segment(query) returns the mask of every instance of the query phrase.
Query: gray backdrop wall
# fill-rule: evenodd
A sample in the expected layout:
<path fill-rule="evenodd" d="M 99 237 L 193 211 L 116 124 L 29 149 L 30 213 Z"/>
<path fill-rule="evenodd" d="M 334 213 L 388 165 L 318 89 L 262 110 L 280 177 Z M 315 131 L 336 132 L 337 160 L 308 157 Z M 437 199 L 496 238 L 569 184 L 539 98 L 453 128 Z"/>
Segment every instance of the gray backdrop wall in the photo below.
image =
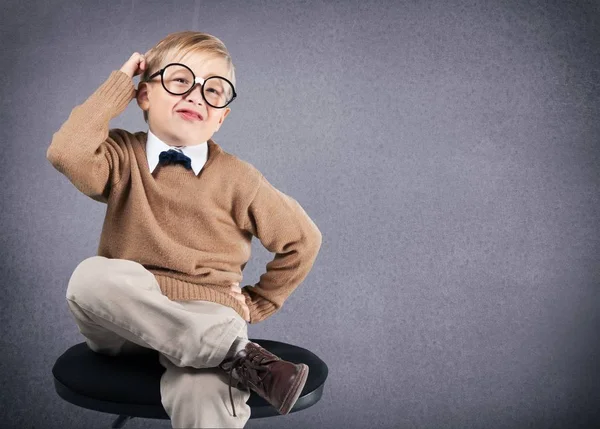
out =
<path fill-rule="evenodd" d="M 192 30 L 209 32 L 224 40 L 236 63 L 239 98 L 215 139 L 223 148 L 259 168 L 277 188 L 298 200 L 323 233 L 323 246 L 312 271 L 275 316 L 249 328 L 250 336 L 291 342 L 314 351 L 329 364 L 330 374 L 321 403 L 301 413 L 248 422 L 248 428 L 589 428 L 599 425 L 599 218 L 600 8 L 598 2 L 500 1 L 136 1 L 2 2 L 2 128 L 2 250 L 1 426 L 8 428 L 108 427 L 111 417 L 65 403 L 54 392 L 51 369 L 58 355 L 82 340 L 65 301 L 67 281 L 79 262 L 95 254 L 106 206 L 81 195 L 44 157 L 53 135 L 71 112 L 136 51 L 143 53 L 171 31 Z M 254 239 L 252 259 L 245 271 L 244 284 L 255 283 L 272 256 Z M 146 131 L 141 111 L 134 101 L 110 126 Z M 133 420 L 127 428 L 169 428 L 167 421 Z"/>

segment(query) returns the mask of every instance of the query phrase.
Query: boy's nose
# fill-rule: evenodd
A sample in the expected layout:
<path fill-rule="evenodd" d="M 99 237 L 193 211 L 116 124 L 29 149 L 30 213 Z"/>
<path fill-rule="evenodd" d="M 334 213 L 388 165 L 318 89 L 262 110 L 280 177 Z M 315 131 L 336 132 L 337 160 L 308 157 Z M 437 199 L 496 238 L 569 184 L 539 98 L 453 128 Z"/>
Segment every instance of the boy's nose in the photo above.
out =
<path fill-rule="evenodd" d="M 202 92 L 201 85 L 197 83 L 194 86 L 185 96 L 185 99 L 190 98 L 195 101 L 199 101 L 203 102 L 204 101 L 202 97 L 201 90 Z"/>

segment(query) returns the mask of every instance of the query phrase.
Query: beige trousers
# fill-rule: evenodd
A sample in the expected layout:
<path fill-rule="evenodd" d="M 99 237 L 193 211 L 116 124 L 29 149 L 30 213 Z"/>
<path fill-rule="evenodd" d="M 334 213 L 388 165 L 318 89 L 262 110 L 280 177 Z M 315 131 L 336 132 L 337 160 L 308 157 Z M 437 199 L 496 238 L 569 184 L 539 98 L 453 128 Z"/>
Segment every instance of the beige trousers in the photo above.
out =
<path fill-rule="evenodd" d="M 159 352 L 159 362 L 166 369 L 160 380 L 161 400 L 174 428 L 243 428 L 250 416 L 250 408 L 246 403 L 250 396 L 250 391 L 232 387 L 232 393 L 237 417 L 233 415 L 229 394 L 228 374 L 217 366 L 225 357 L 237 337 L 248 338 L 246 321 L 232 308 L 208 301 L 174 301 L 163 295 L 154 275 L 137 262 L 124 259 L 113 259 L 100 256 L 94 256 L 82 261 L 75 269 L 69 281 L 66 296 L 68 305 L 80 331 L 91 350 L 113 356 L 126 353 L 134 353 L 150 348 Z"/>

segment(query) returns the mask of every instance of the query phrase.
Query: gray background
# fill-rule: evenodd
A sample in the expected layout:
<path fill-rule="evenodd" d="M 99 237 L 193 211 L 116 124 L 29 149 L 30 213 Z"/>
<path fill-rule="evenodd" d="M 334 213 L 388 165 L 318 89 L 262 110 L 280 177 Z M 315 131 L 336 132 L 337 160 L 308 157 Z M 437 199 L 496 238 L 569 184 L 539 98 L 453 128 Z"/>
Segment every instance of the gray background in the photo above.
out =
<path fill-rule="evenodd" d="M 84 196 L 45 159 L 52 136 L 77 104 L 81 103 L 136 51 L 143 53 L 169 33 L 184 30 L 206 31 L 222 39 L 232 54 L 237 71 L 239 97 L 215 140 L 226 150 L 253 164 L 279 189 L 297 200 L 320 228 L 324 241 L 313 270 L 276 315 L 248 329 L 251 337 L 287 341 L 312 350 L 327 362 L 330 372 L 322 401 L 306 411 L 270 419 L 249 420 L 247 428 L 589 428 L 600 425 L 598 358 L 600 257 L 599 246 L 599 7 L 598 2 L 456 1 L 314 1 L 2 2 L 2 170 L 2 250 L 1 426 L 8 428 L 108 427 L 113 417 L 67 404 L 55 394 L 50 367 L 67 348 L 83 340 L 65 304 L 66 283 L 78 263 L 96 252 L 106 206 Z M 254 239 L 252 259 L 245 271 L 244 284 L 255 283 L 272 256 Z M 141 111 L 134 101 L 110 126 L 146 131 Z M 166 420 L 133 419 L 126 428 L 167 428 Z"/>

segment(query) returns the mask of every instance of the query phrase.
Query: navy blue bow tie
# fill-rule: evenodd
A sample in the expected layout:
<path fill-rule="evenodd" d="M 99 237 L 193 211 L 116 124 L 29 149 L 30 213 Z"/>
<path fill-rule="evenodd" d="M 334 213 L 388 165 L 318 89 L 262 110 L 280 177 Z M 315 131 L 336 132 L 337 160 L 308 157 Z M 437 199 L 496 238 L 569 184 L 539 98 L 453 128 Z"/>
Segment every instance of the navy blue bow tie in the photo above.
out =
<path fill-rule="evenodd" d="M 187 156 L 182 153 L 177 151 L 173 149 L 169 149 L 171 150 L 161 152 L 159 156 L 159 165 L 167 165 L 171 163 L 175 164 L 176 163 L 180 163 L 184 164 L 185 168 L 192 169 L 191 163 L 191 159 Z"/>

